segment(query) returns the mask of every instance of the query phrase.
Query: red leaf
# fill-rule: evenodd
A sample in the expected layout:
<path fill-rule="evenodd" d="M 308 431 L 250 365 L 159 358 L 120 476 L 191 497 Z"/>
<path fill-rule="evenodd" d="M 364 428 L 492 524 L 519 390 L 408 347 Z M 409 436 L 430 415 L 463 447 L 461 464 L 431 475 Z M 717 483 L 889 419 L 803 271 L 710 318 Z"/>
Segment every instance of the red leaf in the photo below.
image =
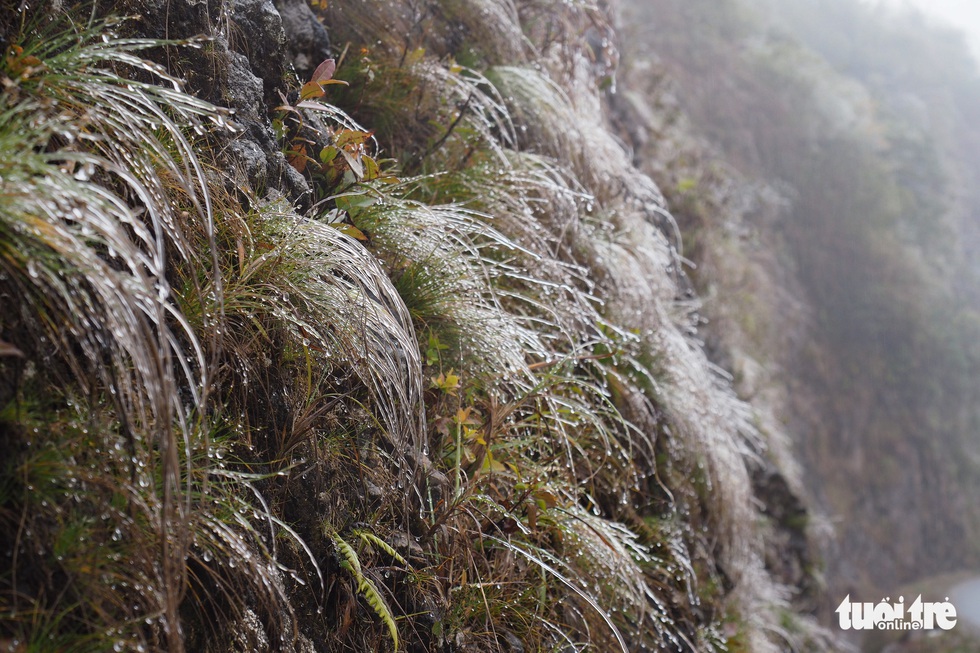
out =
<path fill-rule="evenodd" d="M 323 83 L 332 78 L 336 68 L 336 64 L 335 59 L 331 58 L 323 61 L 316 69 L 311 77 L 311 82 L 318 83 Z"/>

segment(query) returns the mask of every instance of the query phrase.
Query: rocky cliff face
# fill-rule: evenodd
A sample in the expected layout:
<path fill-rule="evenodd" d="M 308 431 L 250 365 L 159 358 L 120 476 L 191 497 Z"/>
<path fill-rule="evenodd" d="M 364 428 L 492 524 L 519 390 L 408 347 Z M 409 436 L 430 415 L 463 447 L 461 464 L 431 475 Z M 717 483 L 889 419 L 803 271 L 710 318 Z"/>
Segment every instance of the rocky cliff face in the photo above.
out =
<path fill-rule="evenodd" d="M 605 3 L 479 2 L 186 2 L 121 2 L 112 12 L 138 17 L 113 25 L 64 19 L 60 6 L 31 21 L 12 5 L 4 8 L 8 54 L 3 64 L 2 172 L 0 294 L 13 309 L 0 320 L 4 451 L 1 543 L 12 565 L 0 581 L 5 608 L 0 635 L 12 650 L 32 650 L 51 640 L 73 649 L 266 650 L 735 650 L 826 649 L 830 644 L 791 598 L 813 584 L 806 508 L 797 495 L 795 472 L 766 411 L 739 397 L 698 338 L 697 299 L 685 272 L 677 225 L 658 187 L 630 155 L 656 139 L 664 107 L 650 107 L 617 81 L 617 17 Z M 712 355 L 743 359 L 721 340 Z M 748 358 L 738 383 L 753 385 Z"/>

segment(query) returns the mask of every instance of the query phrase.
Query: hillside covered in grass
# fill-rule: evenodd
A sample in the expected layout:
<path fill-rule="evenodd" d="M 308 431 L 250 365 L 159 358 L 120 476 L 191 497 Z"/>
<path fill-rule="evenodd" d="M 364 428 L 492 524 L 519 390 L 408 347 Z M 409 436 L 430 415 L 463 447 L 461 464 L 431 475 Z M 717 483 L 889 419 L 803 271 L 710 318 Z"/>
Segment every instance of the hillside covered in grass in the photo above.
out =
<path fill-rule="evenodd" d="M 618 8 L 591 2 L 462 0 L 437 2 L 126 0 L 82 7 L 1 5 L 0 116 L 0 547 L 0 647 L 15 651 L 727 651 L 830 650 L 834 645 L 806 614 L 820 588 L 807 511 L 790 448 L 770 405 L 734 391 L 730 374 L 710 360 L 702 336 L 703 320 L 680 228 L 656 183 L 637 164 L 642 127 L 661 115 L 619 77 L 620 38 Z M 732 345 L 708 343 L 713 361 L 736 355 Z"/>

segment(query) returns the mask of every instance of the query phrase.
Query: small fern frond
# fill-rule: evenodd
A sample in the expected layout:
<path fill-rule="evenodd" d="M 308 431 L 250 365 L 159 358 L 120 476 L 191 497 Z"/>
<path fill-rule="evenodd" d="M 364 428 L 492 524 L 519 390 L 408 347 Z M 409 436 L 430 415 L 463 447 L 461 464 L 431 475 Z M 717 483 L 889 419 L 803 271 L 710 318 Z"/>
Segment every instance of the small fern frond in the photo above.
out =
<path fill-rule="evenodd" d="M 336 534 L 333 537 L 335 545 L 349 566 L 352 574 L 359 582 L 363 575 L 359 559 L 353 548 L 342 538 Z"/>
<path fill-rule="evenodd" d="M 394 644 L 394 650 L 398 650 L 399 642 L 397 625 L 390 609 L 373 581 L 364 575 L 357 553 L 351 545 L 338 534 L 333 534 L 332 538 L 336 547 L 343 559 L 341 565 L 350 572 L 356 582 L 359 592 L 386 626 Z M 358 535 L 363 541 L 378 545 L 398 560 L 405 561 L 391 547 L 372 534 L 358 531 Z"/>
<path fill-rule="evenodd" d="M 393 642 L 395 650 L 397 651 L 399 644 L 397 625 L 388 605 L 387 605 L 374 583 L 364 575 L 357 579 L 358 583 L 358 589 L 378 616 L 384 623 L 387 627 Z"/>
<path fill-rule="evenodd" d="M 397 562 L 406 567 L 410 566 L 408 561 L 400 554 L 388 543 L 378 536 L 368 531 L 360 530 L 355 530 L 354 533 L 359 537 L 368 545 L 372 545 L 384 551 Z"/>

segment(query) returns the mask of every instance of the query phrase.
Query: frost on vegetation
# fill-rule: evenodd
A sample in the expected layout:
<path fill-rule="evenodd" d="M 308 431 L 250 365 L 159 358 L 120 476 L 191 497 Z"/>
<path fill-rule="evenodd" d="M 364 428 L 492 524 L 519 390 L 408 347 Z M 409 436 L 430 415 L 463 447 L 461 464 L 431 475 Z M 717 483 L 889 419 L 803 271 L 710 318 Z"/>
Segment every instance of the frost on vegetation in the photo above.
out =
<path fill-rule="evenodd" d="M 170 252 L 198 266 L 213 264 L 187 241 L 184 215 L 169 198 L 178 195 L 212 233 L 212 217 L 204 175 L 187 134 L 204 131 L 203 117 L 224 125 L 224 112 L 180 91 L 178 83 L 158 66 L 139 59 L 133 52 L 156 45 L 150 41 L 104 41 L 92 33 L 68 34 L 25 49 L 7 65 L 21 73 L 16 84 L 4 92 L 3 159 L 5 272 L 8 280 L 21 279 L 32 302 L 46 302 L 61 319 L 50 320 L 49 327 L 76 324 L 67 335 L 89 349 L 76 362 L 79 379 L 89 378 L 81 359 L 98 360 L 97 350 L 108 347 L 118 373 L 114 381 L 123 385 L 122 399 L 131 411 L 151 410 L 160 428 L 169 430 L 171 419 L 188 426 L 174 388 L 184 384 L 199 400 L 205 384 L 203 359 L 196 338 L 177 320 L 165 275 Z M 175 88 L 125 79 L 111 68 L 122 63 Z M 167 362 L 172 358 L 180 367 L 181 380 L 175 378 Z M 105 329 L 97 342 L 90 342 L 96 324 Z M 76 47 L 64 48 L 74 37 L 83 39 Z M 64 336 L 47 334 L 55 342 Z"/>
<path fill-rule="evenodd" d="M 391 2 L 387 0 L 337 0 L 327 4 L 324 13 L 325 21 L 351 40 L 397 58 L 421 48 L 428 50 L 436 59 L 465 53 L 488 57 L 493 60 L 510 61 L 521 60 L 529 45 L 520 25 L 520 11 L 522 3 L 511 0 L 447 0 L 434 6 L 418 2 Z"/>
<path fill-rule="evenodd" d="M 603 315 L 614 324 L 639 334 L 641 353 L 657 362 L 646 370 L 653 399 L 671 423 L 672 454 L 704 470 L 707 522 L 721 544 L 720 562 L 745 595 L 768 597 L 771 584 L 763 570 L 752 525 L 755 513 L 746 464 L 765 446 L 751 423 L 752 409 L 735 398 L 726 379 L 715 373 L 698 345 L 687 334 L 691 319 L 687 311 L 676 312 L 675 301 L 681 294 L 678 279 L 681 260 L 676 226 L 665 208 L 663 198 L 650 180 L 632 169 L 627 154 L 604 127 L 598 94 L 589 79 L 587 67 L 563 61 L 559 85 L 543 70 L 499 66 L 487 72 L 509 104 L 522 145 L 565 165 L 595 202 L 585 219 L 592 229 L 577 231 L 572 248 L 598 281 L 595 293 L 603 300 Z M 643 402 L 628 400 L 625 409 L 640 421 L 650 415 Z M 627 397 L 635 395 L 635 390 L 624 389 Z"/>
<path fill-rule="evenodd" d="M 683 281 L 677 232 L 655 183 L 637 171 L 604 122 L 596 56 L 611 57 L 603 14 L 593 3 L 508 2 L 446 3 L 446 15 L 493 32 L 482 44 L 502 43 L 485 74 L 432 55 L 450 42 L 423 29 L 438 19 L 417 3 L 329 3 L 325 12 L 366 43 L 356 67 L 364 92 L 346 111 L 317 97 L 278 108 L 281 145 L 318 195 L 305 216 L 283 199 L 247 197 L 250 209 L 206 182 L 204 119 L 223 125 L 223 113 L 166 87 L 99 73 L 96 54 L 77 55 L 75 74 L 46 80 L 43 112 L 31 71 L 2 96 L 9 119 L 0 125 L 2 249 L 0 286 L 20 307 L 8 323 L 28 357 L 45 357 L 75 374 L 38 391 L 56 404 L 60 383 L 82 397 L 87 411 L 146 467 L 132 488 L 121 466 L 107 483 L 147 513 L 165 558 L 124 550 L 161 574 L 140 585 L 160 603 L 121 612 L 120 624 L 145 613 L 160 614 L 165 636 L 138 625 L 126 633 L 149 647 L 211 646 L 242 623 L 238 646 L 292 647 L 315 634 L 327 648 L 378 646 L 500 650 L 512 638 L 528 648 L 699 650 L 704 635 L 691 620 L 710 612 L 705 632 L 726 615 L 777 603 L 759 559 L 746 463 L 763 445 L 750 425 L 751 412 L 712 369 L 692 332 L 690 309 L 677 302 Z M 416 177 L 381 168 L 372 134 L 360 126 L 357 107 L 396 126 Z M 171 83 L 155 66 L 115 53 L 109 58 Z M 370 97 L 371 82 L 386 75 L 399 100 Z M 74 48 L 33 54 L 51 70 Z M 223 601 L 229 603 L 227 623 L 208 623 Z M 768 616 L 746 624 L 757 635 L 773 624 Z M 703 589 L 723 576 L 735 586 L 729 591 Z M 61 424 L 60 443 L 85 441 Z M 190 586 L 187 599 L 162 588 Z"/>
<path fill-rule="evenodd" d="M 454 111 L 442 117 L 441 122 L 446 125 L 443 132 L 424 154 L 429 160 L 425 163 L 443 172 L 459 164 L 453 159 L 466 155 L 459 151 L 465 148 L 471 153 L 475 150 L 480 150 L 482 155 L 493 154 L 500 165 L 506 165 L 507 148 L 513 145 L 516 139 L 512 122 L 504 100 L 490 80 L 478 71 L 455 64 L 446 65 L 423 57 L 411 69 L 419 84 L 430 87 L 436 107 L 453 107 Z M 463 147 L 457 146 L 455 153 L 445 144 L 449 139 L 461 141 Z"/>
<path fill-rule="evenodd" d="M 264 232 L 278 240 L 276 247 L 261 257 L 259 264 L 268 258 L 288 273 L 273 286 L 281 295 L 268 298 L 282 322 L 288 325 L 295 339 L 303 345 L 355 370 L 373 396 L 372 410 L 376 411 L 388 436 L 394 441 L 396 456 L 420 449 L 425 417 L 420 410 L 422 387 L 419 351 L 411 319 L 403 301 L 378 263 L 357 241 L 324 223 L 303 218 L 280 203 L 259 208 Z"/>
<path fill-rule="evenodd" d="M 205 341 L 182 314 L 171 281 L 175 266 L 191 270 L 191 293 L 203 294 L 202 279 L 216 272 L 215 222 L 204 167 L 197 157 L 197 139 L 207 132 L 206 120 L 224 128 L 227 113 L 183 92 L 173 76 L 135 54 L 160 42 L 117 39 L 102 23 L 84 29 L 60 22 L 41 38 L 24 32 L 0 65 L 5 87 L 0 97 L 0 291 L 6 308 L 0 322 L 5 337 L 15 338 L 17 357 L 2 361 L 18 385 L 3 384 L 4 504 L 4 551 L 15 562 L 13 574 L 0 581 L 4 615 L 0 637 L 34 646 L 67 650 L 184 650 L 180 608 L 185 583 L 196 583 L 215 555 L 248 573 L 247 578 L 216 572 L 216 595 L 232 596 L 244 587 L 266 605 L 285 603 L 277 570 L 250 518 L 237 518 L 254 510 L 236 496 L 242 486 L 211 457 L 207 404 L 211 393 Z M 192 560 L 203 564 L 194 574 L 187 570 Z M 193 235 L 200 232 L 208 246 L 200 247 Z"/>
<path fill-rule="evenodd" d="M 595 102 L 579 101 L 592 114 L 576 111 L 566 91 L 537 71 L 503 67 L 493 69 L 490 75 L 513 106 L 515 122 L 534 131 L 526 138 L 531 147 L 544 147 L 547 154 L 570 166 L 572 175 L 594 194 L 594 214 L 609 221 L 575 243 L 598 282 L 608 320 L 642 334 L 643 345 L 659 360 L 658 398 L 676 424 L 683 425 L 685 438 L 695 444 L 699 455 L 709 456 L 713 474 L 727 489 L 712 494 L 732 500 L 715 511 L 731 526 L 747 523 L 752 512 L 744 456 L 750 450 L 743 438 L 755 436 L 746 416 L 749 408 L 737 402 L 723 380 L 712 373 L 703 353 L 681 333 L 688 316 L 674 317 L 673 305 L 679 289 L 671 273 L 681 262 L 669 239 L 675 237 L 671 220 L 666 234 L 655 226 L 668 216 L 661 196 L 651 181 L 628 166 L 625 152 L 601 126 L 602 117 Z M 731 533 L 732 546 L 743 538 Z M 574 87 L 567 92 L 582 92 Z"/>

